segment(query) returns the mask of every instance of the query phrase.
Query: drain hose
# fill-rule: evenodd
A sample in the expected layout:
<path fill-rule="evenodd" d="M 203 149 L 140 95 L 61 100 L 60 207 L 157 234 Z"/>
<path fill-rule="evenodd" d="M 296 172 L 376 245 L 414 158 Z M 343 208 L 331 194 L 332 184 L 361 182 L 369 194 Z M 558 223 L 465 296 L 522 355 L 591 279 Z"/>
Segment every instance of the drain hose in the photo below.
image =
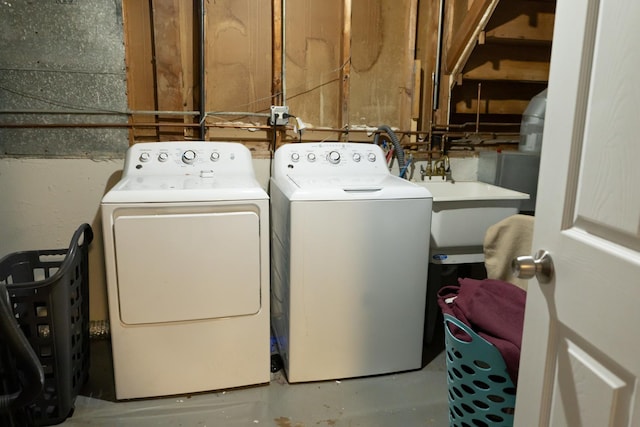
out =
<path fill-rule="evenodd" d="M 0 395 L 0 411 L 9 409 L 22 407 L 34 401 L 41 392 L 44 386 L 44 372 L 39 360 L 33 349 L 21 330 L 15 318 L 7 297 L 6 286 L 0 283 L 0 333 L 3 338 L 3 344 L 7 345 L 12 354 L 16 359 L 24 374 L 24 383 L 21 390 L 10 394 Z"/>
<path fill-rule="evenodd" d="M 401 172 L 405 165 L 405 157 L 404 152 L 396 135 L 390 127 L 386 125 L 380 125 L 377 129 L 380 131 L 384 131 L 389 137 L 394 146 L 395 151 L 398 161 L 398 165 Z M 377 145 L 379 137 L 379 133 L 375 133 L 373 142 Z"/>

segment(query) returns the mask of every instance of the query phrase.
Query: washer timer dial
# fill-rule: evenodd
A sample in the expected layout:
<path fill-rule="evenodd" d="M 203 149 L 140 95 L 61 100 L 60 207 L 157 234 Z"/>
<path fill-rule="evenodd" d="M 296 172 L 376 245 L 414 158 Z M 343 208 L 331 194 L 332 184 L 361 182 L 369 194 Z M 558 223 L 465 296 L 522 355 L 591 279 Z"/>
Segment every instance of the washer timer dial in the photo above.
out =
<path fill-rule="evenodd" d="M 340 161 L 340 153 L 336 151 L 332 151 L 328 154 L 327 158 L 330 163 L 335 164 L 339 163 Z"/>
<path fill-rule="evenodd" d="M 192 150 L 188 150 L 184 152 L 182 156 L 182 161 L 187 164 L 191 164 L 195 161 L 196 157 L 196 153 Z"/>

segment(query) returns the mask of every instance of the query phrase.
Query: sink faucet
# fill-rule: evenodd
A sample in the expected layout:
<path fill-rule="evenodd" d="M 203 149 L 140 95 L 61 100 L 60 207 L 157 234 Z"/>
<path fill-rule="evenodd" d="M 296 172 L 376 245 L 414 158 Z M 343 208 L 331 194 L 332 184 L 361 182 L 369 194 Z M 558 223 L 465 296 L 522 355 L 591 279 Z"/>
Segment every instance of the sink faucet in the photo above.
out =
<path fill-rule="evenodd" d="M 427 163 L 426 169 L 423 165 L 420 165 L 420 170 L 421 180 L 424 181 L 425 176 L 428 176 L 430 181 L 433 173 L 433 168 L 431 159 L 429 159 Z"/>
<path fill-rule="evenodd" d="M 443 180 L 446 179 L 447 175 L 450 175 L 450 166 L 449 157 L 446 155 L 442 155 L 435 163 L 435 172 L 436 174 L 441 176 Z"/>

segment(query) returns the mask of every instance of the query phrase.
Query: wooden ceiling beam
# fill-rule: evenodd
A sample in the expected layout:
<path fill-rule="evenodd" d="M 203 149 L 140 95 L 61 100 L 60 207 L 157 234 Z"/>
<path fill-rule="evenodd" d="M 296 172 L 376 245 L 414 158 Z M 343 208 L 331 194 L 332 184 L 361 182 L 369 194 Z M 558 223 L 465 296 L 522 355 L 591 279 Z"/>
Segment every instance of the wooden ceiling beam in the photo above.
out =
<path fill-rule="evenodd" d="M 445 54 L 445 72 L 452 75 L 454 79 L 468 58 L 476 44 L 480 34 L 489 20 L 499 1 L 500 0 L 475 0 L 465 15 L 458 28 L 454 28 L 453 38 L 449 44 Z"/>
<path fill-rule="evenodd" d="M 529 82 L 544 82 L 548 80 L 550 56 L 550 47 L 540 46 L 529 46 L 525 48 L 521 46 L 504 45 L 497 49 L 493 46 L 483 45 L 477 47 L 467 62 L 462 73 L 462 79 L 485 80 L 499 80 Z"/>
<path fill-rule="evenodd" d="M 487 43 L 498 42 L 522 42 L 530 44 L 551 44 L 553 33 L 555 13 L 555 3 L 526 0 L 510 0 L 497 6 L 485 29 L 485 39 Z"/>

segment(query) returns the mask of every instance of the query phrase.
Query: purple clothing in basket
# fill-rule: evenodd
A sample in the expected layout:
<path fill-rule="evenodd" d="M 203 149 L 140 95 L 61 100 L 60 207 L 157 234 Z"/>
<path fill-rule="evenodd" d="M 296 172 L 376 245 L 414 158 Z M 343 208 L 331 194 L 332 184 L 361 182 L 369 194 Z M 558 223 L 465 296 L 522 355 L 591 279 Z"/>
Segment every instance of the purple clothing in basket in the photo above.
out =
<path fill-rule="evenodd" d="M 480 336 L 495 346 L 502 355 L 513 383 L 517 384 L 524 316 L 526 292 L 522 289 L 508 282 L 491 279 L 478 280 L 466 278 L 460 278 L 458 286 L 445 286 L 438 291 L 438 303 L 444 313 L 450 314 L 470 327 Z M 457 338 L 468 341 L 468 335 L 457 328 L 451 328 L 452 332 Z"/>

